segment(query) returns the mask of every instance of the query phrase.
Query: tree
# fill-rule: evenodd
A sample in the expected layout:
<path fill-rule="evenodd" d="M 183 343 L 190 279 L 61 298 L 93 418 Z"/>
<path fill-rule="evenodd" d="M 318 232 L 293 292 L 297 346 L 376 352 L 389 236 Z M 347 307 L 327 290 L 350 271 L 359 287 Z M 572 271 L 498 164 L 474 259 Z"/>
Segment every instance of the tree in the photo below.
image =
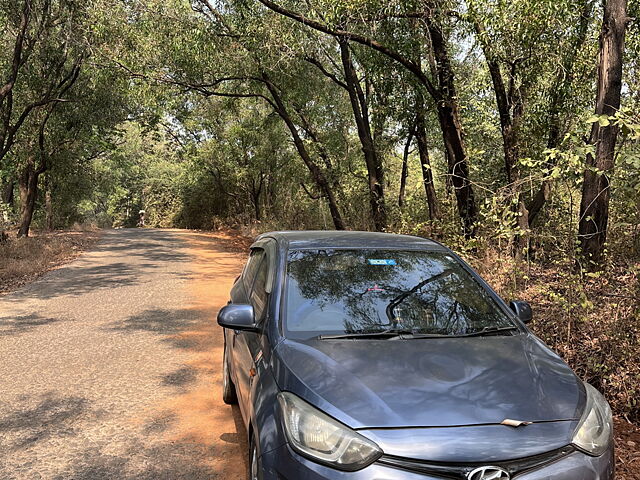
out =
<path fill-rule="evenodd" d="M 74 65 L 74 60 L 67 59 L 68 51 L 73 48 L 68 44 L 67 27 L 74 7 L 64 1 L 40 0 L 25 0 L 20 4 L 11 2 L 3 4 L 0 14 L 6 32 L 0 44 L 8 55 L 0 58 L 0 69 L 4 77 L 4 83 L 0 84 L 0 172 L 7 170 L 15 172 L 16 164 L 7 166 L 4 160 L 16 143 L 19 134 L 31 116 L 43 108 L 49 111 L 56 104 L 62 101 L 61 96 L 66 92 L 77 76 L 75 65 L 67 69 L 69 63 Z M 12 205 L 15 178 L 2 176 L 3 200 Z M 25 167 L 28 171 L 22 173 L 21 178 L 23 187 L 37 183 L 37 175 L 32 174 L 34 161 L 31 156 Z M 29 217 L 28 208 L 21 207 L 23 220 Z M 33 198 L 23 191 L 20 198 L 27 202 Z M 46 71 L 47 75 L 42 75 L 41 66 Z"/>
<path fill-rule="evenodd" d="M 543 144 L 527 137 L 536 121 L 536 110 L 547 108 L 548 138 L 546 149 L 556 149 L 560 141 L 567 102 L 572 85 L 574 63 L 585 41 L 593 6 L 591 0 L 563 0 L 555 2 L 539 2 L 535 6 L 528 0 L 515 0 L 507 5 L 475 0 L 469 3 L 468 18 L 485 60 L 493 91 L 502 140 L 505 182 L 514 219 L 512 228 L 515 254 L 520 256 L 528 245 L 529 227 L 550 193 L 551 178 L 543 178 L 539 192 L 527 203 L 526 187 L 529 179 L 526 162 L 520 161 L 534 155 L 543 149 Z M 542 170 L 553 168 L 552 162 L 542 162 L 542 168 L 529 170 L 535 179 L 542 176 Z M 546 91 L 549 97 L 548 105 L 544 105 Z"/>
<path fill-rule="evenodd" d="M 434 184 L 433 173 L 431 165 L 427 135 L 425 104 L 424 99 L 421 92 L 416 92 L 416 103 L 415 110 L 416 114 L 415 127 L 415 134 L 419 155 L 422 177 L 422 182 L 424 186 L 429 212 L 430 220 L 438 220 L 441 216 L 440 209 Z"/>
<path fill-rule="evenodd" d="M 596 118 L 592 125 L 589 142 L 594 146 L 595 152 L 587 156 L 583 182 L 578 233 L 578 240 L 580 248 L 587 261 L 598 263 L 602 261 L 608 226 L 610 190 L 610 176 L 614 168 L 615 160 L 615 149 L 619 128 L 613 118 L 620 108 L 621 96 L 625 31 L 628 21 L 626 0 L 607 0 L 605 4 L 600 37 L 600 44 L 597 91 L 595 113 Z"/>
<path fill-rule="evenodd" d="M 370 208 L 374 227 L 377 231 L 384 231 L 387 227 L 387 217 L 384 194 L 384 170 L 381 157 L 372 127 L 370 108 L 370 81 L 366 72 L 360 67 L 360 76 L 356 64 L 352 47 L 346 38 L 338 38 L 340 62 L 330 59 L 331 63 L 342 65 L 342 80 L 335 74 L 330 72 L 323 66 L 322 62 L 313 56 L 305 55 L 305 60 L 316 66 L 318 70 L 347 92 L 353 115 L 366 166 Z M 362 86 L 363 80 L 366 86 Z"/>
<path fill-rule="evenodd" d="M 592 0 L 584 0 L 578 21 L 572 29 L 568 48 L 560 49 L 564 54 L 560 60 L 559 66 L 551 85 L 547 111 L 548 124 L 547 143 L 547 148 L 551 150 L 559 147 L 562 140 L 563 133 L 566 129 L 567 120 L 577 113 L 571 109 L 569 102 L 574 85 L 576 65 L 580 52 L 584 47 L 592 18 L 594 8 Z M 544 206 L 551 196 L 553 184 L 553 179 L 548 176 L 541 183 L 538 189 L 527 206 L 529 226 L 531 226 Z M 545 167 L 551 171 L 555 165 L 553 161 L 547 161 Z"/>
<path fill-rule="evenodd" d="M 14 45 L 10 57 L 2 63 L 7 66 L 6 82 L 0 87 L 0 117 L 2 121 L 0 128 L 0 165 L 13 146 L 20 130 L 33 112 L 44 106 L 62 101 L 61 95 L 69 89 L 69 83 L 74 81 L 75 71 L 79 63 L 78 58 L 73 52 L 76 48 L 71 37 L 71 30 L 77 27 L 78 13 L 74 5 L 63 0 L 58 1 L 46 0 L 24 0 L 17 25 L 7 25 L 14 28 Z M 8 19 L 12 18 L 14 12 L 7 12 Z M 41 75 L 45 69 L 48 75 Z"/>
<path fill-rule="evenodd" d="M 30 143 L 30 147 L 19 174 L 18 183 L 20 194 L 20 217 L 17 237 L 28 236 L 38 192 L 38 184 L 40 176 L 51 167 L 52 156 L 57 152 L 62 145 L 57 145 L 51 150 L 46 147 L 46 134 L 48 124 L 58 105 L 66 99 L 59 98 L 57 102 L 51 102 L 41 114 L 42 118 L 39 122 L 37 134 L 37 142 L 34 138 Z M 61 97 L 67 93 L 77 80 L 80 70 L 79 60 L 74 66 L 68 78 L 63 79 L 64 87 L 59 93 Z"/>
<path fill-rule="evenodd" d="M 421 65 L 412 60 L 410 54 L 404 54 L 368 36 L 336 26 L 332 27 L 325 22 L 319 21 L 286 8 L 269 0 L 258 0 L 264 5 L 275 12 L 321 32 L 369 47 L 387 56 L 414 74 L 432 98 L 437 110 L 449 168 L 449 173 L 457 201 L 458 211 L 463 223 L 465 236 L 473 236 L 477 214 L 477 209 L 473 189 L 469 179 L 469 172 L 458 99 L 455 84 L 455 77 L 447 43 L 444 21 L 446 14 L 438 3 L 429 3 L 427 11 L 417 13 L 413 12 L 396 15 L 396 18 L 417 16 L 424 21 L 429 36 L 433 60 L 432 65 L 433 79 L 424 72 Z"/>

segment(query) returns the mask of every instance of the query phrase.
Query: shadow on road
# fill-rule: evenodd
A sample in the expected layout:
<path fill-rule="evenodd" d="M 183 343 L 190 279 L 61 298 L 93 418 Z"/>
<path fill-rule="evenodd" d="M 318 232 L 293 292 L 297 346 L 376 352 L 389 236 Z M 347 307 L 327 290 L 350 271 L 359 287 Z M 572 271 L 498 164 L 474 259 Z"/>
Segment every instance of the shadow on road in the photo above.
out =
<path fill-rule="evenodd" d="M 9 450 L 14 450 L 31 447 L 38 442 L 45 441 L 53 437 L 58 438 L 76 435 L 77 422 L 81 416 L 91 415 L 96 418 L 95 413 L 90 413 L 89 402 L 84 398 L 76 396 L 62 396 L 52 391 L 42 396 L 34 397 L 25 396 L 22 400 L 23 405 L 35 404 L 12 411 L 0 419 L 0 444 Z"/>
<path fill-rule="evenodd" d="M 162 376 L 162 385 L 176 387 L 183 390 L 193 384 L 196 383 L 198 375 L 198 369 L 191 366 L 185 366 L 173 372 Z"/>
<path fill-rule="evenodd" d="M 209 309 L 200 308 L 169 309 L 150 309 L 129 317 L 124 320 L 111 324 L 108 328 L 112 330 L 123 332 L 147 332 L 159 335 L 162 341 L 171 345 L 172 347 L 189 351 L 197 351 L 211 347 L 201 337 L 210 333 L 204 333 L 196 327 L 204 321 L 210 321 L 213 325 L 214 319 Z"/>
<path fill-rule="evenodd" d="M 119 331 L 139 331 L 155 333 L 161 335 L 171 335 L 191 327 L 201 319 L 202 310 L 184 309 L 171 310 L 165 309 L 151 309 L 147 310 L 111 325 L 111 329 Z"/>
<path fill-rule="evenodd" d="M 26 332 L 38 327 L 51 324 L 60 321 L 60 318 L 46 317 L 34 313 L 34 314 L 14 316 L 4 316 L 0 317 L 0 336 L 7 336 L 18 335 Z"/>

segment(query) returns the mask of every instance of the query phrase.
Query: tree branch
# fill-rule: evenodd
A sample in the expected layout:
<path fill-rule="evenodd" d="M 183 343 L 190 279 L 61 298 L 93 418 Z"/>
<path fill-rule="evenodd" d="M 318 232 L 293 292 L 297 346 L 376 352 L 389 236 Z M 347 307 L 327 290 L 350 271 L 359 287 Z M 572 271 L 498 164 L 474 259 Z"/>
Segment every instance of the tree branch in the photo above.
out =
<path fill-rule="evenodd" d="M 311 199 L 316 200 L 320 199 L 324 196 L 322 195 L 313 195 L 308 189 L 304 183 L 305 182 L 300 182 L 301 187 L 302 187 L 305 192 Z"/>
<path fill-rule="evenodd" d="M 8 94 L 13 88 L 17 78 L 20 67 L 22 64 L 22 53 L 27 29 L 30 21 L 31 7 L 31 0 L 25 0 L 25 1 L 21 15 L 20 24 L 14 47 L 11 72 L 8 80 L 0 89 L 0 106 Z"/>
<path fill-rule="evenodd" d="M 330 79 L 339 86 L 344 89 L 348 91 L 348 86 L 335 75 L 328 71 L 326 69 L 319 60 L 313 57 L 309 56 L 303 56 L 303 60 L 316 66 L 324 75 Z"/>
<path fill-rule="evenodd" d="M 321 32 L 338 37 L 344 38 L 369 47 L 383 54 L 399 63 L 415 75 L 418 79 L 425 87 L 429 93 L 436 101 L 440 101 L 440 93 L 418 64 L 394 50 L 384 45 L 377 41 L 365 36 L 338 28 L 332 28 L 320 22 L 316 21 L 298 13 L 291 11 L 269 0 L 257 0 L 271 10 Z"/>

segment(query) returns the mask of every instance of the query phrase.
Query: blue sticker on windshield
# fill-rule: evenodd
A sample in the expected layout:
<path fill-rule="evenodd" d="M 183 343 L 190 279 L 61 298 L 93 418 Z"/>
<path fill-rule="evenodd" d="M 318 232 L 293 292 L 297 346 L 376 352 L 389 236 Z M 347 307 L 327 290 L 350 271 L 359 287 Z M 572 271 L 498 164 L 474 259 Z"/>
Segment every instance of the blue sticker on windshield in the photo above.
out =
<path fill-rule="evenodd" d="M 371 265 L 396 265 L 396 261 L 393 259 L 368 259 L 368 263 Z"/>

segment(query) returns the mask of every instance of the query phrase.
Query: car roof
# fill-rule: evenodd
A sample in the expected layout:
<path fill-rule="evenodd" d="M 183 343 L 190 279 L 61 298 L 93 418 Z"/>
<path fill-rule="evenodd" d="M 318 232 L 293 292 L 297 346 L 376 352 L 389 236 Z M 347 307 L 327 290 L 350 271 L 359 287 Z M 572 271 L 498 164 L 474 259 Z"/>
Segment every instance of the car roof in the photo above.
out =
<path fill-rule="evenodd" d="M 256 242 L 268 238 L 272 238 L 276 240 L 280 248 L 290 250 L 332 248 L 339 249 L 387 249 L 430 250 L 449 251 L 444 246 L 432 240 L 416 236 L 375 232 L 353 231 L 305 230 L 299 231 L 277 231 L 265 233 L 256 238 Z"/>

